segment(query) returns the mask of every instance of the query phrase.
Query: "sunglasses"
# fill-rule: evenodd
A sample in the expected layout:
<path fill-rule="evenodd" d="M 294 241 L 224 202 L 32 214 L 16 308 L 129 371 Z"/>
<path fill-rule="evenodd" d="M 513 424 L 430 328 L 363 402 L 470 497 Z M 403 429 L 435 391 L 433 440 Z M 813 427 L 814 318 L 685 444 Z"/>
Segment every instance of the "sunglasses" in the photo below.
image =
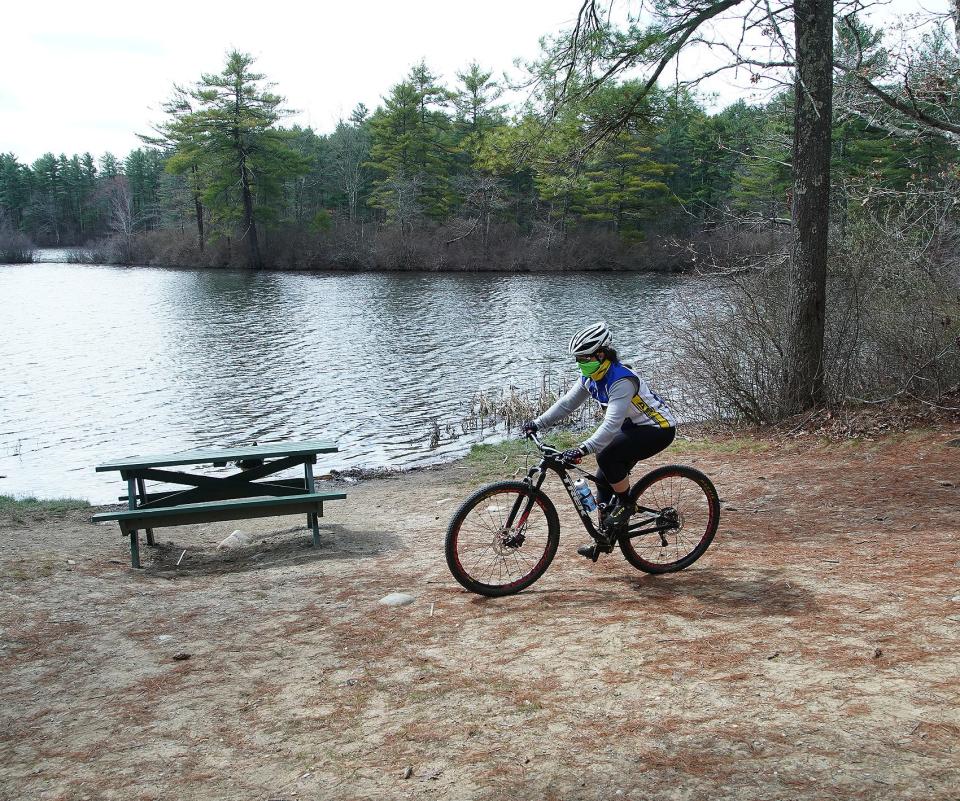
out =
<path fill-rule="evenodd" d="M 575 356 L 575 361 L 578 363 L 584 363 L 598 360 L 596 357 L 597 354 L 592 354 L 590 355 L 582 355 Z"/>

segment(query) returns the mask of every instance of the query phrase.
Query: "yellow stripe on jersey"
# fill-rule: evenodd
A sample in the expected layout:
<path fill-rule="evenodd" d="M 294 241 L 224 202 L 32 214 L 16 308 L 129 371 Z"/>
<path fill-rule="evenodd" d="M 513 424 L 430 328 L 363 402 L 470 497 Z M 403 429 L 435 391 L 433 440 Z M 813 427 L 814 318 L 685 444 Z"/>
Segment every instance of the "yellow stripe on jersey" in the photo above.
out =
<path fill-rule="evenodd" d="M 632 400 L 633 405 L 641 412 L 648 416 L 652 420 L 661 428 L 669 428 L 671 423 L 658 411 L 652 407 L 639 395 L 635 395 Z"/>

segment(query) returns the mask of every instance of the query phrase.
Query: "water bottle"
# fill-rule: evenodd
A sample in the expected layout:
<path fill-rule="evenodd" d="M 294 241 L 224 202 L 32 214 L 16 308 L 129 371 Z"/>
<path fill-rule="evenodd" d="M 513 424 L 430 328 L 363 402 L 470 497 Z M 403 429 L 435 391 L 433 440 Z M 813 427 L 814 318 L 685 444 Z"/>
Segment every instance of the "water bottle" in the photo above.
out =
<path fill-rule="evenodd" d="M 597 509 L 597 505 L 589 485 L 583 478 L 579 478 L 574 483 L 574 490 L 578 497 L 585 511 L 591 512 Z"/>

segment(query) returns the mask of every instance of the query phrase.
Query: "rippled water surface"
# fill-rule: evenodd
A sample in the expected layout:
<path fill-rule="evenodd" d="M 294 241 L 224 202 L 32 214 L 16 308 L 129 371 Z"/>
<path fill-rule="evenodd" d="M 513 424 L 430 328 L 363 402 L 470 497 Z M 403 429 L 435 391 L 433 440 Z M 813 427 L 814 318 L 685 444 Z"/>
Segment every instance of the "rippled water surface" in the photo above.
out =
<path fill-rule="evenodd" d="M 164 453 L 200 447 L 314 438 L 336 439 L 342 452 L 321 459 L 320 468 L 409 466 L 448 458 L 469 449 L 470 437 L 448 438 L 430 449 L 431 420 L 458 424 L 473 393 L 507 387 L 534 388 L 549 365 L 568 371 L 565 342 L 581 322 L 607 318 L 626 354 L 658 353 L 659 319 L 677 313 L 680 278 L 650 275 L 318 274 L 193 271 L 75 265 L 49 262 L 0 268 L 0 493 L 85 497 L 97 503 L 116 499 L 120 474 L 95 474 L 94 465 L 115 457 Z"/>

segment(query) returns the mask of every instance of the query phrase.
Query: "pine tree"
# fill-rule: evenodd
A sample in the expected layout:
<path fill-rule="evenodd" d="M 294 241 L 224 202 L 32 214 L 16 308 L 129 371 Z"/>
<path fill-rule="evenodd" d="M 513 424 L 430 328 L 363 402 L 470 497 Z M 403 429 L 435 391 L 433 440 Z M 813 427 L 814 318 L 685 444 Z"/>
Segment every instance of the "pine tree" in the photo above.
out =
<path fill-rule="evenodd" d="M 124 161 L 124 172 L 130 189 L 132 209 L 137 228 L 144 229 L 155 227 L 159 216 L 160 197 L 159 199 L 160 177 L 164 168 L 165 158 L 160 150 L 140 148 L 131 152 Z"/>
<path fill-rule="evenodd" d="M 188 89 L 174 85 L 173 95 L 162 106 L 169 118 L 153 128 L 157 135 L 139 135 L 140 139 L 152 147 L 161 150 L 166 157 L 165 170 L 168 174 L 178 177 L 179 181 L 162 181 L 160 202 L 163 216 L 181 220 L 184 207 L 184 191 L 188 191 L 197 234 L 198 249 L 202 254 L 205 248 L 205 213 L 203 197 L 207 182 L 202 159 L 203 151 L 198 148 L 181 147 L 176 163 L 170 159 L 179 146 L 175 136 L 184 137 L 184 131 L 173 123 L 194 112 L 194 104 Z"/>
<path fill-rule="evenodd" d="M 107 152 L 101 156 L 99 163 L 99 173 L 102 178 L 107 179 L 115 178 L 121 174 L 121 163 L 114 154 Z"/>
<path fill-rule="evenodd" d="M 13 154 L 0 153 L 0 216 L 13 230 L 20 231 L 24 228 L 24 216 L 30 200 L 30 192 L 31 174 L 29 168 L 25 165 L 21 164 Z"/>
<path fill-rule="evenodd" d="M 359 104 L 352 113 L 348 121 L 339 121 L 334 132 L 329 136 L 329 144 L 331 163 L 331 170 L 336 179 L 338 188 L 343 194 L 347 209 L 348 219 L 356 223 L 361 205 L 361 197 L 369 191 L 369 169 L 368 164 L 371 154 L 371 135 L 367 109 L 363 104 Z"/>
<path fill-rule="evenodd" d="M 274 126 L 287 112 L 280 107 L 284 99 L 260 85 L 266 76 L 251 71 L 253 56 L 232 50 L 221 73 L 204 75 L 194 88 L 185 93 L 191 104 L 190 110 L 175 114 L 160 129 L 175 147 L 168 164 L 172 171 L 193 172 L 204 177 L 202 199 L 226 225 L 239 223 L 241 235 L 248 243 L 250 265 L 257 270 L 264 266 L 257 228 L 258 221 L 275 219 L 278 205 L 283 204 L 283 180 L 305 173 L 307 162 L 291 148 L 287 136 Z"/>
<path fill-rule="evenodd" d="M 370 167 L 378 174 L 370 201 L 371 205 L 384 211 L 388 222 L 399 225 L 402 230 L 409 230 L 416 218 L 422 215 L 435 220 L 445 219 L 453 204 L 450 178 L 453 165 L 453 148 L 450 119 L 443 110 L 449 99 L 449 93 L 437 83 L 437 77 L 421 62 L 412 69 L 407 80 L 394 86 L 383 107 L 374 114 L 371 123 Z"/>
<path fill-rule="evenodd" d="M 46 153 L 34 162 L 31 166 L 32 179 L 31 198 L 26 214 L 26 226 L 52 244 L 59 245 L 63 243 L 65 194 L 61 173 L 61 161 L 51 153 Z"/>
<path fill-rule="evenodd" d="M 768 221 L 774 220 L 785 221 L 789 219 L 793 181 L 791 164 L 792 120 L 793 94 L 791 90 L 770 102 L 763 110 L 763 114 L 753 134 L 753 142 L 746 157 L 739 162 L 730 189 L 731 206 L 737 214 Z"/>
<path fill-rule="evenodd" d="M 292 223 L 297 226 L 303 226 L 311 219 L 329 202 L 325 178 L 325 173 L 329 170 L 326 139 L 316 135 L 312 129 L 296 125 L 283 132 L 288 146 L 305 162 L 306 168 L 299 174 L 285 182 L 285 197 L 282 207 L 273 208 L 273 220 L 278 219 Z"/>
<path fill-rule="evenodd" d="M 628 238 L 643 238 L 645 225 L 663 213 L 673 202 L 671 193 L 666 181 L 676 166 L 662 163 L 652 158 L 652 147 L 643 143 L 639 134 L 621 133 L 605 144 L 593 159 L 585 173 L 586 183 L 583 195 L 584 219 L 596 222 L 610 223 L 613 231 Z"/>
<path fill-rule="evenodd" d="M 461 86 L 453 97 L 456 113 L 455 128 L 459 148 L 467 153 L 473 158 L 482 147 L 485 138 L 489 132 L 504 124 L 504 106 L 496 103 L 504 92 L 497 82 L 491 80 L 492 72 L 481 69 L 477 63 L 472 62 L 466 71 L 457 73 Z"/>

